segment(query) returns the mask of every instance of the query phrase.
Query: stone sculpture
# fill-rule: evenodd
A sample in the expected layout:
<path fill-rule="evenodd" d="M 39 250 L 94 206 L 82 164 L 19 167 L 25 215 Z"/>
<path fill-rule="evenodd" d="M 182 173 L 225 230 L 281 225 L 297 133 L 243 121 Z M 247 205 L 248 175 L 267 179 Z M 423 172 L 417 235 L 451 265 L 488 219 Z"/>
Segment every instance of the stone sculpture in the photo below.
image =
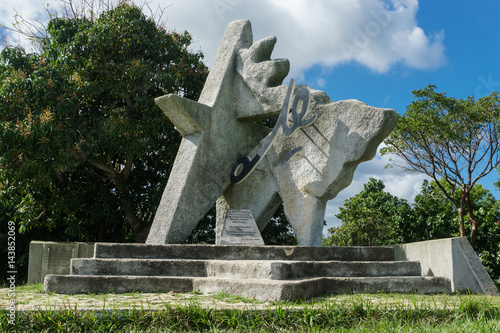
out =
<path fill-rule="evenodd" d="M 373 158 L 379 145 L 397 123 L 397 114 L 393 110 L 375 108 L 354 100 L 332 102 L 325 93 L 302 86 L 295 87 L 293 78 L 289 86 L 280 84 L 289 72 L 289 62 L 285 59 L 271 60 L 271 54 L 276 42 L 276 37 L 268 37 L 254 43 L 249 20 L 231 22 L 225 32 L 198 103 L 175 95 L 169 95 L 157 98 L 156 102 L 174 124 L 183 137 L 173 168 L 147 240 L 149 244 L 182 243 L 217 200 L 217 218 L 221 219 L 227 209 L 250 209 L 261 231 L 283 201 L 285 213 L 297 236 L 300 246 L 320 246 L 326 203 L 351 183 L 355 168 L 361 162 Z M 274 130 L 256 124 L 255 120 L 279 116 Z"/>

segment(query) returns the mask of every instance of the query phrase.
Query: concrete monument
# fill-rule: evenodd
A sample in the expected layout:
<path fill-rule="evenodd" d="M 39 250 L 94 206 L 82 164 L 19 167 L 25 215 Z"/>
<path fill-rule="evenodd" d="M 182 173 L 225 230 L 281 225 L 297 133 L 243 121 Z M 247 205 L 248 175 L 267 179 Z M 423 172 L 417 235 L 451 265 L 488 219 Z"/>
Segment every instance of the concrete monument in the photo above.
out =
<path fill-rule="evenodd" d="M 271 60 L 270 56 L 276 40 L 273 36 L 253 43 L 250 22 L 237 20 L 227 28 L 198 103 L 172 94 L 158 98 L 157 103 L 172 121 L 183 137 L 171 174 L 153 224 L 146 244 L 124 244 L 96 243 L 93 258 L 72 258 L 70 275 L 48 274 L 44 280 L 44 290 L 58 293 L 99 292 L 184 292 L 227 293 L 265 300 L 299 300 L 323 294 L 399 292 L 412 293 L 473 292 L 496 295 L 496 287 L 465 238 L 376 247 L 320 247 L 322 228 L 326 202 L 350 184 L 355 169 L 359 163 L 373 157 L 378 146 L 396 124 L 397 118 L 395 111 L 375 108 L 354 100 L 333 102 L 322 92 L 298 85 L 291 79 L 289 85 L 280 85 L 289 70 L 288 60 Z M 264 246 L 258 228 L 262 230 L 281 203 L 301 246 Z M 181 245 L 215 202 L 217 202 L 218 235 L 220 245 Z M 255 119 L 278 117 L 272 130 L 256 124 Z"/>
<path fill-rule="evenodd" d="M 334 102 L 323 92 L 304 86 L 295 87 L 295 80 L 291 79 L 289 85 L 281 85 L 289 70 L 289 62 L 285 59 L 271 60 L 271 54 L 276 42 L 275 36 L 253 42 L 250 21 L 243 20 L 230 23 L 224 34 L 209 75 L 198 103 L 175 95 L 159 97 L 156 102 L 174 124 L 183 137 L 171 174 L 147 240 L 148 244 L 183 243 L 200 220 L 217 200 L 217 223 L 221 224 L 226 209 L 249 209 L 255 218 L 259 229 L 263 229 L 282 201 L 285 213 L 295 231 L 300 246 L 321 246 L 321 236 L 326 203 L 351 183 L 355 168 L 360 162 L 372 159 L 378 146 L 397 123 L 397 114 L 392 110 L 375 108 L 354 100 Z M 273 130 L 255 124 L 256 119 L 279 117 Z"/>

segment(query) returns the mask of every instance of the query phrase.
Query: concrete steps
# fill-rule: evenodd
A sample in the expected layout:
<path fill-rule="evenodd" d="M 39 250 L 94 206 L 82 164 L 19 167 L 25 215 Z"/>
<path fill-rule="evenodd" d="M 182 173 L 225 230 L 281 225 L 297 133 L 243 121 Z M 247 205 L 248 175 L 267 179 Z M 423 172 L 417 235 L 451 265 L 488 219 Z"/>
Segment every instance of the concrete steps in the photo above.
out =
<path fill-rule="evenodd" d="M 419 263 L 406 261 L 396 262 L 371 262 L 365 261 L 361 262 L 349 261 L 284 261 L 262 260 L 220 260 L 144 259 L 72 259 L 71 274 L 78 275 L 124 275 L 212 277 L 243 279 L 262 279 L 285 280 L 318 277 L 367 277 L 390 276 L 420 276 L 421 271 Z"/>
<path fill-rule="evenodd" d="M 124 293 L 138 291 L 146 293 L 161 292 L 184 292 L 201 291 L 205 293 L 213 293 L 226 292 L 230 294 L 263 300 L 290 300 L 305 299 L 324 294 L 371 293 L 391 292 L 427 294 L 449 292 L 449 283 L 446 279 L 433 277 L 348 277 L 314 278 L 295 280 L 267 280 L 183 277 L 159 276 L 109 276 L 47 275 L 45 285 L 50 291 L 67 294 L 86 293 Z"/>
<path fill-rule="evenodd" d="M 439 277 L 423 277 L 419 261 L 395 261 L 394 249 L 390 247 L 293 247 L 281 246 L 179 245 L 108 244 L 96 242 L 94 258 L 71 260 L 71 275 L 47 275 L 44 284 L 47 291 L 69 294 L 85 292 L 114 292 L 121 293 L 133 291 L 152 292 L 191 292 L 195 290 L 214 293 L 223 292 L 264 300 L 289 300 L 309 298 L 316 295 L 336 293 L 376 293 L 380 292 L 425 293 L 451 292 L 450 280 Z"/>
<path fill-rule="evenodd" d="M 339 260 L 348 261 L 352 260 L 361 261 L 394 261 L 395 255 L 393 247 L 387 246 L 345 247 L 308 247 L 286 246 L 253 246 L 231 245 L 178 245 L 174 244 L 168 245 L 133 244 L 99 243 L 95 243 L 94 258 L 111 258 L 115 259 L 122 258 L 151 259 L 208 259 L 231 260 Z"/>

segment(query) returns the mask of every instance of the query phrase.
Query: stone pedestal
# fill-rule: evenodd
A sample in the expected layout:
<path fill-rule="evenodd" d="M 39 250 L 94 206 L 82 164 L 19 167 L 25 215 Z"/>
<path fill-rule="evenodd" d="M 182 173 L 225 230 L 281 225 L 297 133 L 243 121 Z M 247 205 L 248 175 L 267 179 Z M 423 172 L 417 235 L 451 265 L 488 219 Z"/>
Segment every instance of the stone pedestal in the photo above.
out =
<path fill-rule="evenodd" d="M 46 275 L 44 285 L 46 291 L 68 294 L 110 292 L 124 293 L 133 291 L 152 292 L 194 292 L 217 293 L 222 292 L 262 300 L 290 300 L 305 299 L 323 294 L 398 292 L 405 293 L 449 293 L 453 291 L 495 294 L 497 290 L 476 288 L 477 284 L 454 289 L 451 284 L 454 276 L 428 276 L 422 270 L 420 262 L 428 260 L 429 253 L 420 257 L 413 251 L 413 260 L 396 260 L 396 254 L 401 258 L 401 249 L 389 246 L 379 247 L 310 247 L 276 246 L 200 245 L 164 245 L 95 243 L 95 257 L 86 259 L 71 259 L 71 275 Z M 474 277 L 478 273 L 477 258 L 469 258 Z M 451 240 L 442 240 L 443 245 Z M 453 261 L 454 257 L 444 259 Z"/>

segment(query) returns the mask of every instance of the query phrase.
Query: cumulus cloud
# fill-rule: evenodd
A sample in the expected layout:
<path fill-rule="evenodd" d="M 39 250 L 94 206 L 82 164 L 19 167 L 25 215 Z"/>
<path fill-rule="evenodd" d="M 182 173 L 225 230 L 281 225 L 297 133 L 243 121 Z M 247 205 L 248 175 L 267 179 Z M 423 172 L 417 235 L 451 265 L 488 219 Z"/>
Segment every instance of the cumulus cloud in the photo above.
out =
<path fill-rule="evenodd" d="M 308 1 L 294 0 L 285 1 L 271 0 L 223 0 L 213 1 L 187 0 L 172 0 L 172 4 L 168 11 L 167 25 L 190 31 L 199 43 L 199 47 L 206 53 L 208 64 L 212 61 L 219 41 L 226 26 L 232 20 L 246 18 L 251 20 L 256 40 L 272 34 L 278 36 L 278 43 L 274 53 L 274 57 L 285 57 L 291 59 L 292 75 L 298 75 L 314 65 L 333 66 L 347 62 L 356 61 L 377 72 L 384 72 L 397 63 L 402 63 L 409 67 L 421 69 L 429 69 L 442 65 L 445 61 L 443 41 L 444 32 L 424 32 L 417 22 L 418 0 L 334 0 L 330 1 L 312 0 Z"/>
<path fill-rule="evenodd" d="M 307 1 L 299 0 L 171 0 L 167 2 L 152 0 L 149 5 L 154 8 L 158 4 L 166 8 L 164 18 L 167 27 L 180 31 L 187 30 L 194 36 L 193 50 L 203 50 L 206 56 L 206 63 L 210 66 L 225 28 L 230 21 L 241 19 L 251 19 L 255 40 L 272 35 L 278 36 L 278 42 L 273 56 L 290 58 L 292 75 L 300 77 L 303 72 L 315 65 L 333 66 L 348 62 L 355 61 L 377 72 L 385 72 L 395 63 L 402 63 L 411 68 L 428 69 L 442 65 L 445 61 L 443 41 L 444 32 L 424 32 L 416 20 L 418 0 L 311 0 Z M 43 4 L 38 0 L 19 0 L 14 3 L 5 1 L 0 4 L 0 11 L 6 21 L 13 17 L 15 8 L 25 16 L 34 18 L 43 11 Z M 52 7 L 58 6 L 60 2 L 48 0 Z"/>

